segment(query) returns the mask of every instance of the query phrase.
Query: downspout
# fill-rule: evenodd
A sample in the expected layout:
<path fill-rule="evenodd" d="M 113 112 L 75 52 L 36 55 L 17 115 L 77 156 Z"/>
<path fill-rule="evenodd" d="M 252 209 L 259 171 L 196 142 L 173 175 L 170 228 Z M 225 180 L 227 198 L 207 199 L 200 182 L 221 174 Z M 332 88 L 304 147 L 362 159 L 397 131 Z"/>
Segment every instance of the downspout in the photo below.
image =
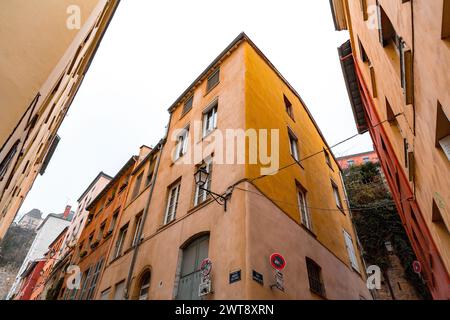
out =
<path fill-rule="evenodd" d="M 168 132 L 171 122 L 172 114 L 170 114 L 169 122 L 166 131 L 165 137 L 158 143 L 157 148 L 159 152 L 156 164 L 155 165 L 154 174 L 152 180 L 152 184 L 150 188 L 149 196 L 148 196 L 144 210 L 142 223 L 140 224 L 138 232 L 138 238 L 139 240 L 134 249 L 131 263 L 126 282 L 126 287 L 124 295 L 125 300 L 128 300 L 130 296 L 129 292 L 130 292 L 131 283 L 132 277 L 138 254 L 141 243 L 141 239 L 144 226 L 148 216 L 149 209 L 151 202 L 155 186 L 159 168 L 161 158 L 162 154 L 163 148 L 167 139 Z"/>

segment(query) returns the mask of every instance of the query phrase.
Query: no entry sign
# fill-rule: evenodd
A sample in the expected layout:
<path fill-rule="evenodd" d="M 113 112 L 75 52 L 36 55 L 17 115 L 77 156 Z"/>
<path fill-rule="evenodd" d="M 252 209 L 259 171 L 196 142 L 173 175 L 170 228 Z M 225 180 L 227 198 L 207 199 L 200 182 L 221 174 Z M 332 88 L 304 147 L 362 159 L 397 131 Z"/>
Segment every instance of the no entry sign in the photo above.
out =
<path fill-rule="evenodd" d="M 284 269 L 286 265 L 286 262 L 284 258 L 281 254 L 277 253 L 273 253 L 270 257 L 270 262 L 273 268 L 280 271 Z"/>
<path fill-rule="evenodd" d="M 421 264 L 420 262 L 416 260 L 417 261 L 413 261 L 412 266 L 415 273 L 420 274 L 422 270 Z"/>

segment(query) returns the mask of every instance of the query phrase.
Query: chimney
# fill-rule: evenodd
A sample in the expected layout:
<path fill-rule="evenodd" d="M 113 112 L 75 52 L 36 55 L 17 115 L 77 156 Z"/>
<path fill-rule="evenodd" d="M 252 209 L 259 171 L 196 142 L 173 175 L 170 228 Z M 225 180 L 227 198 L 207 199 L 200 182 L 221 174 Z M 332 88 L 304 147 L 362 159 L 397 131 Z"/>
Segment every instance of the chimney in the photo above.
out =
<path fill-rule="evenodd" d="M 63 218 L 67 220 L 69 215 L 71 211 L 71 206 L 69 205 L 67 205 L 63 214 Z"/>

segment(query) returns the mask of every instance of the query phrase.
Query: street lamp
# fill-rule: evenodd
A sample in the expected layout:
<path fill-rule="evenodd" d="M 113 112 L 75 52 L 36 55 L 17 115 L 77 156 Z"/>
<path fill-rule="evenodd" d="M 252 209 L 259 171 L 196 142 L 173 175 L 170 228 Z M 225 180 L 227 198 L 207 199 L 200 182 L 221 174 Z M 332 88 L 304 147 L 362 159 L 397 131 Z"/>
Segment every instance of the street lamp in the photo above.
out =
<path fill-rule="evenodd" d="M 199 190 L 202 190 L 211 195 L 212 198 L 219 204 L 224 206 L 224 210 L 226 211 L 227 207 L 227 201 L 228 195 L 225 196 L 215 193 L 204 187 L 208 180 L 209 176 L 209 172 L 204 167 L 200 167 L 195 173 L 194 176 L 196 185 L 198 186 Z"/>

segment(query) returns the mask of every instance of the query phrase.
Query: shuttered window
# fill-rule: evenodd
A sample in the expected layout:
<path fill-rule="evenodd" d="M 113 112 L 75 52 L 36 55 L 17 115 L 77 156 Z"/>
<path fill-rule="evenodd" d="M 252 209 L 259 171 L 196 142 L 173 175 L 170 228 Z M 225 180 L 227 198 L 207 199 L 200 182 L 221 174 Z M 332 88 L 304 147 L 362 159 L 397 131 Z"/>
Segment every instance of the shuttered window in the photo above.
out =
<path fill-rule="evenodd" d="M 220 73 L 220 69 L 217 69 L 213 74 L 208 77 L 207 82 L 207 92 L 208 92 L 213 88 L 219 83 Z"/>
<path fill-rule="evenodd" d="M 352 238 L 349 233 L 344 230 L 343 231 L 344 237 L 347 250 L 351 264 L 354 269 L 359 272 L 360 271 L 356 256 L 354 247 L 353 243 Z"/>
<path fill-rule="evenodd" d="M 192 96 L 186 100 L 183 106 L 182 115 L 186 114 L 186 113 L 192 109 L 193 103 L 193 96 Z"/>
<path fill-rule="evenodd" d="M 321 271 L 321 267 L 315 262 L 311 259 L 307 257 L 306 258 L 306 262 L 309 282 L 310 290 L 315 293 L 323 297 L 325 297 L 325 288 L 323 283 Z"/>
<path fill-rule="evenodd" d="M 103 264 L 103 259 L 101 259 L 95 266 L 94 272 L 92 276 L 86 299 L 89 300 L 90 300 L 93 298 L 98 280 Z"/>

